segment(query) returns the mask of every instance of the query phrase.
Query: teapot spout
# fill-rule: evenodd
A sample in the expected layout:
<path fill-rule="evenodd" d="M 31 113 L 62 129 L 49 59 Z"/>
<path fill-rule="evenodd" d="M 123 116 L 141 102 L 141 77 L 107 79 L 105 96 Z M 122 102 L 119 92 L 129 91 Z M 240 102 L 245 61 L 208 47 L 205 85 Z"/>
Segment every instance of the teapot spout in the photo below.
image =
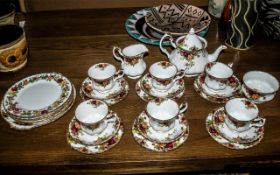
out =
<path fill-rule="evenodd" d="M 228 48 L 224 45 L 222 45 L 218 47 L 214 52 L 214 53 L 208 55 L 208 62 L 211 62 L 216 61 L 219 55 L 222 50 L 227 49 Z"/>

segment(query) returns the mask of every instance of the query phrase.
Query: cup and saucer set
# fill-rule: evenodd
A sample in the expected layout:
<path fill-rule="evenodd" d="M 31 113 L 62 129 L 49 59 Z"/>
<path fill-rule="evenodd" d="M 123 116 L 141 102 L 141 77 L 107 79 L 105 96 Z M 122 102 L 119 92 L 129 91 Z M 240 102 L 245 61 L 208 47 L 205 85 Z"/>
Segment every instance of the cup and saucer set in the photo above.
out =
<path fill-rule="evenodd" d="M 119 143 L 122 137 L 124 130 L 121 120 L 116 113 L 110 110 L 107 104 L 103 101 L 95 99 L 91 99 L 83 102 L 79 104 L 75 111 L 75 115 L 71 121 L 68 129 L 67 136 L 67 140 L 71 147 L 76 150 L 82 153 L 88 154 L 92 154 L 101 153 L 110 149 Z"/>
<path fill-rule="evenodd" d="M 137 143 L 143 147 L 149 150 L 157 152 L 165 152 L 176 149 L 180 146 L 187 140 L 189 133 L 189 126 L 186 118 L 184 114 L 188 107 L 188 103 L 183 103 L 180 105 L 176 104 L 178 103 L 172 99 L 164 98 L 156 98 L 149 101 L 147 105 L 145 110 L 136 118 L 133 124 L 132 131 L 134 137 Z"/>
<path fill-rule="evenodd" d="M 129 90 L 129 86 L 126 80 L 123 78 L 124 74 L 123 70 L 119 70 L 117 71 L 115 66 L 111 64 L 107 63 L 99 63 L 92 66 L 88 69 L 88 77 L 84 80 L 80 89 L 80 94 L 83 100 L 93 99 L 97 99 L 102 100 L 108 104 L 109 106 L 117 103 L 124 99 L 127 95 Z"/>
<path fill-rule="evenodd" d="M 160 61 L 151 65 L 149 69 L 149 72 L 142 77 L 136 84 L 135 90 L 136 89 L 137 94 L 142 100 L 147 101 L 157 98 L 168 98 L 177 99 L 183 96 L 184 92 L 185 92 L 184 79 L 183 80 L 185 73 L 184 71 L 178 71 L 176 66 L 173 64 L 169 62 L 165 61 Z"/>
<path fill-rule="evenodd" d="M 263 138 L 264 134 L 264 127 L 266 119 L 261 117 L 260 118 L 258 107 L 252 101 L 245 98 L 234 98 L 225 103 L 224 107 L 219 108 L 215 110 L 208 115 L 206 119 L 206 128 L 209 134 L 215 141 L 224 146 L 233 149 L 239 150 L 243 149 L 247 149 L 255 146 L 260 143 Z"/>
<path fill-rule="evenodd" d="M 205 99 L 212 102 L 217 103 L 224 103 L 231 99 L 231 98 L 241 96 L 241 84 L 237 77 L 233 75 L 232 64 L 227 65 L 223 63 L 219 62 L 210 62 L 206 64 L 204 73 L 201 74 L 195 79 L 194 84 L 194 88 L 199 95 Z"/>

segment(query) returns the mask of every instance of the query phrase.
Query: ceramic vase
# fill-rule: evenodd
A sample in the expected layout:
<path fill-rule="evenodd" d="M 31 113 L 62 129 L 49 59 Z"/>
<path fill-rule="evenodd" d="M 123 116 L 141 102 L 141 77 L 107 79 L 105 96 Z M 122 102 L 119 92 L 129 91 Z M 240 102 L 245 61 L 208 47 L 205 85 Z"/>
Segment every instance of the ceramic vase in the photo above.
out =
<path fill-rule="evenodd" d="M 227 30 L 227 37 L 225 43 L 229 46 L 235 49 L 241 50 L 245 50 L 249 49 L 252 45 L 253 44 L 254 28 L 256 24 L 258 15 L 256 7 L 257 1 L 255 0 L 232 0 L 231 3 L 231 10 L 230 15 L 231 13 L 230 23 Z"/>

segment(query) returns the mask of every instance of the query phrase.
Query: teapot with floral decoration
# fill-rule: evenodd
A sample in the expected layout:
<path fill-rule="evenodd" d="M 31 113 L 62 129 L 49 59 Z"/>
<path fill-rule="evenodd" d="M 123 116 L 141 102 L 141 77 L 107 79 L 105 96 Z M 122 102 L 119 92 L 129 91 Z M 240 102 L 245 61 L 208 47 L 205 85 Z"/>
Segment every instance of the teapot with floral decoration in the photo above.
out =
<path fill-rule="evenodd" d="M 173 40 L 174 40 L 172 36 L 168 34 L 163 35 L 163 36 L 160 41 L 160 50 L 165 54 L 166 54 L 170 62 L 177 66 L 178 70 L 185 70 L 185 76 L 189 77 L 198 75 L 204 71 L 205 65 L 209 62 L 211 62 L 216 61 L 221 51 L 227 48 L 225 45 L 222 45 L 217 48 L 212 54 L 208 54 L 207 50 L 206 50 L 208 42 L 203 38 L 195 34 L 195 29 L 191 28 L 188 34 L 180 37 L 174 42 Z M 170 41 L 171 45 L 171 46 L 175 48 L 170 54 L 167 50 L 168 49 L 163 48 L 163 43 L 165 39 L 166 38 Z"/>

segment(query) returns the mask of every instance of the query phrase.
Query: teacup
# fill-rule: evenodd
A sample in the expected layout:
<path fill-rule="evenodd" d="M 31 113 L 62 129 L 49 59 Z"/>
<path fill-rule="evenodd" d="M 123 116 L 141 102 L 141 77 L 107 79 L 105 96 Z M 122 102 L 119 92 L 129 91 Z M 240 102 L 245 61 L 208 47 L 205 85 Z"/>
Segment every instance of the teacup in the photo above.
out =
<path fill-rule="evenodd" d="M 277 79 L 275 77 L 268 73 L 260 71 L 250 71 L 246 73 L 245 73 L 243 77 L 243 80 L 245 87 L 249 93 L 250 95 L 250 99 L 258 101 L 260 99 L 262 99 L 263 102 L 266 101 L 272 100 L 274 97 L 279 88 L 279 83 Z"/>
<path fill-rule="evenodd" d="M 26 39 L 24 31 L 22 28 L 16 25 L 4 25 L 0 27 L 0 72 L 8 72 L 15 71 L 19 70 L 25 66 L 27 61 L 27 55 L 28 51 Z"/>
<path fill-rule="evenodd" d="M 226 88 L 228 80 L 233 74 L 233 70 L 231 68 L 232 65 L 230 65 L 230 66 L 223 63 L 217 62 L 210 62 L 206 64 L 205 71 L 206 75 L 205 82 L 206 86 L 213 90 L 222 90 Z"/>
<path fill-rule="evenodd" d="M 109 112 L 108 107 L 106 103 L 100 100 L 90 99 L 79 104 L 75 111 L 75 117 L 80 124 L 81 124 L 81 129 L 88 134 L 92 135 L 101 133 L 107 126 L 106 118 L 107 119 L 111 117 L 111 116 Z"/>
<path fill-rule="evenodd" d="M 174 100 L 166 98 L 156 98 L 156 99 L 149 101 L 146 107 L 146 111 L 147 115 L 149 118 L 150 124 L 154 130 L 161 132 L 166 132 L 173 128 L 175 124 L 175 119 L 178 118 L 178 114 L 179 115 L 187 110 L 188 106 L 187 102 L 183 103 L 179 106 Z"/>
<path fill-rule="evenodd" d="M 249 100 L 245 98 L 236 98 L 229 100 L 225 105 L 225 111 L 226 115 L 225 116 L 225 122 L 228 127 L 233 130 L 240 132 L 246 131 L 252 127 L 263 127 L 265 123 L 265 119 L 260 117 L 259 116 L 259 112 L 258 108 L 254 103 Z"/>
<path fill-rule="evenodd" d="M 10 25 L 14 24 L 15 16 L 15 5 L 11 3 L 7 2 L 1 3 L 0 4 L 0 25 Z"/>
<path fill-rule="evenodd" d="M 124 76 L 124 74 L 122 70 L 116 71 L 116 69 L 114 65 L 107 63 L 99 63 L 90 67 L 88 71 L 88 75 L 92 81 L 92 84 L 93 88 L 102 93 L 102 92 L 105 93 L 110 90 L 114 87 L 116 81 Z"/>
<path fill-rule="evenodd" d="M 185 73 L 183 70 L 179 71 L 178 71 L 176 66 L 173 64 L 169 62 L 165 61 L 160 61 L 151 65 L 149 69 L 149 72 L 152 78 L 152 85 L 155 89 L 165 91 L 171 88 L 175 81 L 184 77 Z"/>

